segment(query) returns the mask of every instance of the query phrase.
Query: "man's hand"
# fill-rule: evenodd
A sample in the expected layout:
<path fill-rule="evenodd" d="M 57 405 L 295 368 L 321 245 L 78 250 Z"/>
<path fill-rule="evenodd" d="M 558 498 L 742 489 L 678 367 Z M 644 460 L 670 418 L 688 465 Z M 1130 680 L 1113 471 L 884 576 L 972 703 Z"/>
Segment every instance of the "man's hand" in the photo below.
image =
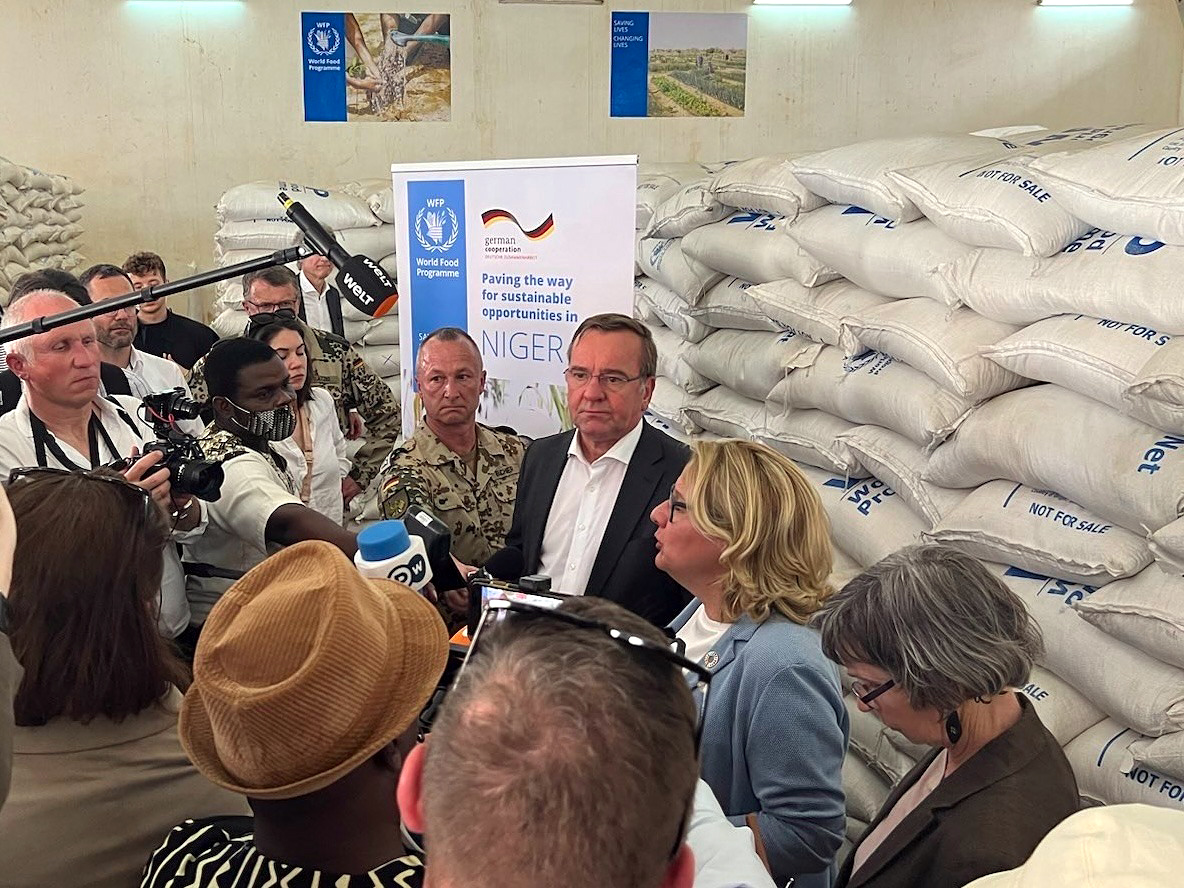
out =
<path fill-rule="evenodd" d="M 355 479 L 347 475 L 342 480 L 341 485 L 344 505 L 348 507 L 352 499 L 362 492 L 362 489 Z"/>
<path fill-rule="evenodd" d="M 157 467 L 163 456 L 159 451 L 152 451 L 141 457 L 137 448 L 133 448 L 131 457 L 137 460 L 123 473 L 126 480 L 148 491 L 163 511 L 168 515 L 174 509 L 169 478 L 170 474 L 167 469 Z"/>
<path fill-rule="evenodd" d="M 453 615 L 460 616 L 467 616 L 469 608 L 469 592 L 467 588 L 447 590 L 438 595 Z"/>
<path fill-rule="evenodd" d="M 0 596 L 7 597 L 10 589 L 17 538 L 15 518 L 4 488 L 0 484 Z"/>
<path fill-rule="evenodd" d="M 359 413 L 355 410 L 350 410 L 348 414 L 348 429 L 344 437 L 348 440 L 355 440 L 361 437 L 365 431 L 365 425 L 363 420 Z"/>

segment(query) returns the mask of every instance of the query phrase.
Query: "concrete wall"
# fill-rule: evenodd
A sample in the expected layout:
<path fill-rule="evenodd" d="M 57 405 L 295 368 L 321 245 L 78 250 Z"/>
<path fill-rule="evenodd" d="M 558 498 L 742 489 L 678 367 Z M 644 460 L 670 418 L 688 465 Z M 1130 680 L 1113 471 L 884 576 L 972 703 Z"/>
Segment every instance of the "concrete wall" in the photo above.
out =
<path fill-rule="evenodd" d="M 1042 10 L 1031 0 L 857 0 L 851 8 L 761 8 L 736 0 L 653 0 L 597 6 L 502 5 L 491 0 L 436 0 L 413 10 L 452 12 L 453 106 L 451 123 L 309 124 L 302 122 L 299 9 L 343 4 L 294 4 L 280 0 L 175 3 L 111 0 L 2 0 L 4 47 L 0 60 L 0 155 L 73 176 L 86 185 L 86 256 L 117 261 L 134 249 L 155 249 L 169 261 L 174 277 L 212 265 L 213 206 L 226 187 L 254 179 L 284 177 L 319 183 L 385 175 L 391 161 L 636 152 L 645 160 L 715 159 L 834 145 L 868 137 L 924 131 L 955 131 L 1022 122 L 1054 126 L 1143 120 L 1172 124 L 1180 117 L 1184 35 L 1175 0 L 1138 0 L 1130 9 Z M 659 11 L 750 11 L 747 116 L 742 119 L 622 120 L 608 116 L 610 7 Z M 356 11 L 390 8 L 361 2 Z"/>

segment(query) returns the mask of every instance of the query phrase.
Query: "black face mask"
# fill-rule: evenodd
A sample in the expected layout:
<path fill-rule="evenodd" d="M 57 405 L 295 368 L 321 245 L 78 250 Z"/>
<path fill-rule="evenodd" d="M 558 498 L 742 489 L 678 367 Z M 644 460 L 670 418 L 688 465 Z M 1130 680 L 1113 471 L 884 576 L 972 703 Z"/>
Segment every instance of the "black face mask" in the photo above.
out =
<path fill-rule="evenodd" d="M 296 418 L 292 406 L 288 405 L 264 411 L 253 412 L 243 408 L 227 398 L 228 402 L 237 410 L 247 415 L 248 419 L 245 425 L 236 418 L 232 421 L 250 435 L 269 441 L 281 441 L 291 437 L 295 430 Z"/>

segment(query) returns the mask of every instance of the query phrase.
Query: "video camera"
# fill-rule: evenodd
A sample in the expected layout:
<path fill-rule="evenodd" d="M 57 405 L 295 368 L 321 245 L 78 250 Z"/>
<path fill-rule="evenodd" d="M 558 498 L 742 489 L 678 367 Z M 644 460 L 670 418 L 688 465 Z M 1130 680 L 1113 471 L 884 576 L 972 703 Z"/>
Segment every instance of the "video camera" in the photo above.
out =
<path fill-rule="evenodd" d="M 184 389 L 179 387 L 170 391 L 150 394 L 142 399 L 141 416 L 151 425 L 157 441 L 145 447 L 143 453 L 160 452 L 162 457 L 158 466 L 169 469 L 171 490 L 176 493 L 189 494 L 203 500 L 212 502 L 219 500 L 224 479 L 223 470 L 218 463 L 206 460 L 195 437 L 184 432 L 176 425 L 177 420 L 197 419 L 203 406 L 187 395 Z M 134 460 L 125 458 L 110 467 L 123 472 Z"/>

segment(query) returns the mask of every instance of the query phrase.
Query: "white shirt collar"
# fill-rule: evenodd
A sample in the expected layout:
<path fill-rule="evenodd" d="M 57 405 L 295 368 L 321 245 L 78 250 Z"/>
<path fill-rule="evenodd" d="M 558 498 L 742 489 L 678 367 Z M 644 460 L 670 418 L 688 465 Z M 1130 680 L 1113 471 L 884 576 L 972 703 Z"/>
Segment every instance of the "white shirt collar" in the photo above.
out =
<path fill-rule="evenodd" d="M 133 346 L 130 350 L 128 369 L 138 373 L 142 372 L 144 363 L 140 354 Z"/>
<path fill-rule="evenodd" d="M 603 460 L 611 459 L 628 466 L 640 439 L 645 420 L 642 418 L 633 429 L 620 439 L 598 459 L 591 463 L 586 458 L 579 443 L 580 435 L 578 429 L 572 437 L 568 450 L 568 457 L 574 456 L 586 465 L 591 466 Z"/>
<path fill-rule="evenodd" d="M 299 274 L 299 282 L 302 294 L 310 295 L 318 299 L 323 295 L 317 291 L 315 287 L 307 277 L 302 269 Z"/>

